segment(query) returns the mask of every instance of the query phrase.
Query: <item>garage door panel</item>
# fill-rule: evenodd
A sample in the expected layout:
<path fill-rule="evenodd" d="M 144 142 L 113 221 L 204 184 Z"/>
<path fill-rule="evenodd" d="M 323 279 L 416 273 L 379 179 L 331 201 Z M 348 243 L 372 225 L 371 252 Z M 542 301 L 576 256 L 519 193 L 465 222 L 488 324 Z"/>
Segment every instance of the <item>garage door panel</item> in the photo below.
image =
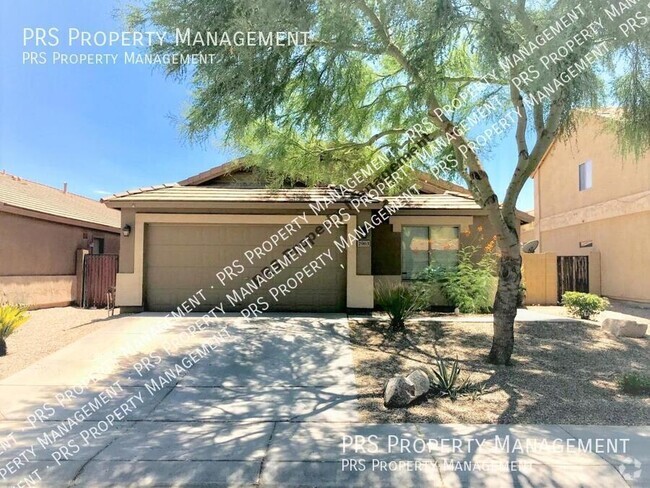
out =
<path fill-rule="evenodd" d="M 315 232 L 316 226 L 303 227 L 298 233 L 256 259 L 252 266 L 245 257 L 245 252 L 259 246 L 281 227 L 276 225 L 211 225 L 147 224 L 145 238 L 145 301 L 148 309 L 162 311 L 172 310 L 202 288 L 208 300 L 199 310 L 207 310 L 218 304 L 224 305 L 227 310 L 239 310 L 262 296 L 270 305 L 272 310 L 305 311 L 339 311 L 345 308 L 346 272 L 341 265 L 345 263 L 345 253 L 340 253 L 332 243 L 342 235 L 340 231 L 334 236 L 323 234 L 317 237 L 315 246 L 298 260 L 266 283 L 258 283 L 259 289 L 234 306 L 227 299 L 228 294 L 234 297 L 233 289 L 238 291 L 275 259 L 283 259 L 283 252 L 294 245 L 310 232 Z M 276 303 L 268 292 L 271 288 L 283 284 L 299 270 L 329 248 L 334 263 L 325 257 L 325 266 L 285 296 L 280 295 Z M 214 274 L 237 259 L 247 267 L 241 275 L 223 287 Z"/>

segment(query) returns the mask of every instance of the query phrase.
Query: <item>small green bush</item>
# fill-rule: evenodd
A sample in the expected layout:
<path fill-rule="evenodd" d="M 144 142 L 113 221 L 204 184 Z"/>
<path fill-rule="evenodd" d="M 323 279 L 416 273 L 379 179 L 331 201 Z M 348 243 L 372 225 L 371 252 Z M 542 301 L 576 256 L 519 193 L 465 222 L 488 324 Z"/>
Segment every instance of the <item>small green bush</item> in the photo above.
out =
<path fill-rule="evenodd" d="M 491 252 L 487 252 L 476 262 L 475 255 L 479 252 L 479 248 L 474 246 L 468 246 L 458 250 L 458 265 L 454 268 L 430 267 L 425 270 L 417 277 L 426 281 L 436 283 L 440 286 L 443 296 L 463 313 L 488 313 L 492 311 L 494 295 L 497 285 L 496 266 L 496 256 Z"/>
<path fill-rule="evenodd" d="M 0 304 L 0 356 L 5 356 L 7 352 L 6 338 L 27 321 L 29 317 L 26 311 L 26 307 L 22 305 L 10 304 Z"/>
<path fill-rule="evenodd" d="M 405 325 L 405 320 L 409 318 L 422 309 L 427 305 L 426 294 L 425 290 L 419 287 L 415 287 L 404 284 L 383 284 L 378 286 L 375 292 L 375 301 L 379 307 L 389 315 L 391 328 L 396 329 L 403 329 Z"/>
<path fill-rule="evenodd" d="M 436 368 L 428 371 L 432 385 L 432 391 L 441 396 L 447 396 L 454 400 L 460 395 L 469 394 L 473 394 L 478 395 L 483 393 L 484 389 L 484 384 L 476 384 L 471 381 L 471 374 L 461 378 L 461 370 L 457 359 L 450 365 L 443 359 L 436 360 Z"/>
<path fill-rule="evenodd" d="M 636 395 L 650 395 L 650 375 L 645 374 L 638 372 L 631 372 L 623 374 L 619 379 L 618 383 L 621 390 L 625 393 Z"/>
<path fill-rule="evenodd" d="M 609 302 L 606 298 L 602 298 L 594 294 L 575 292 L 565 292 L 562 296 L 562 303 L 567 309 L 570 314 L 579 318 L 588 320 L 594 315 L 605 310 L 609 306 Z"/>

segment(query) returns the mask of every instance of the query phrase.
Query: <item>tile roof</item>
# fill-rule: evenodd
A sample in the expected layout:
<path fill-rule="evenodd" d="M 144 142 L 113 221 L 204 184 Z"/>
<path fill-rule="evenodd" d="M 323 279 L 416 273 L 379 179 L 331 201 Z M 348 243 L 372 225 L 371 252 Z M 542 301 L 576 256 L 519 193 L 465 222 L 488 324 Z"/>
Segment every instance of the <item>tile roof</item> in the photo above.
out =
<path fill-rule="evenodd" d="M 161 185 L 157 187 L 145 188 L 116 195 L 102 200 L 104 202 L 146 202 L 150 201 L 163 202 L 291 202 L 310 202 L 325 198 L 333 192 L 334 188 L 323 187 L 309 188 L 265 189 L 243 189 L 227 187 L 193 186 L 182 186 L 176 184 L 172 185 Z M 349 192 L 345 198 L 340 199 L 341 202 L 349 201 L 355 194 Z"/>
<path fill-rule="evenodd" d="M 481 208 L 470 195 L 462 194 L 451 192 L 446 192 L 441 194 L 421 194 L 413 197 L 409 200 L 405 202 L 402 208 L 407 209 L 438 209 L 461 210 L 481 210 Z M 393 197 L 386 197 L 390 202 Z"/>
<path fill-rule="evenodd" d="M 98 201 L 41 184 L 0 172 L 0 209 L 5 205 L 38 213 L 78 221 L 82 224 L 96 225 L 113 228 L 118 231 L 121 227 L 119 211 L 109 208 Z"/>
<path fill-rule="evenodd" d="M 171 203 L 182 202 L 217 202 L 302 203 L 308 203 L 325 199 L 330 195 L 333 189 L 324 187 L 314 188 L 266 189 L 241 189 L 224 187 L 174 186 L 162 186 L 156 189 L 147 189 L 118 195 L 102 200 L 109 203 L 167 202 Z M 411 201 L 407 202 L 404 208 L 423 209 L 442 209 L 479 210 L 480 206 L 469 195 L 452 192 L 448 192 L 441 194 L 425 194 L 414 196 Z M 342 203 L 354 199 L 355 193 L 350 192 L 341 198 L 335 200 Z M 378 204 L 385 200 L 392 201 L 397 197 L 382 197 L 377 200 Z"/>

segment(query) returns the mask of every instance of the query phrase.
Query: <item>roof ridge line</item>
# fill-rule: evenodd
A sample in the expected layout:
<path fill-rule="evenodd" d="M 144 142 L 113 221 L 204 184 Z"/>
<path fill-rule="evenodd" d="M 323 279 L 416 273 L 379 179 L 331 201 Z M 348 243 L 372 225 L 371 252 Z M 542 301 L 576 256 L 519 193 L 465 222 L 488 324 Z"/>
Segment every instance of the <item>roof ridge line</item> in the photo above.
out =
<path fill-rule="evenodd" d="M 95 203 L 102 203 L 100 199 L 96 200 L 84 195 L 78 194 L 74 192 L 70 191 L 64 191 L 60 188 L 55 187 L 44 183 L 39 182 L 26 178 L 7 172 L 3 172 L 5 173 L 0 173 L 0 176 L 7 176 L 11 178 L 15 181 L 23 181 L 43 187 L 53 190 L 57 191 L 63 195 L 71 195 L 77 197 L 82 198 Z"/>

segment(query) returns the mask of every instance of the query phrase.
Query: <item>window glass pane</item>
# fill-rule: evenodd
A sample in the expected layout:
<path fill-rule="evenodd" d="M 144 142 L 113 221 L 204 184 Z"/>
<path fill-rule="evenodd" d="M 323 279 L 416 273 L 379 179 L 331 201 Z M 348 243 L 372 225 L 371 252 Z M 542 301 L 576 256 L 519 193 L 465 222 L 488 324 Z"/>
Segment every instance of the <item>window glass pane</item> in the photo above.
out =
<path fill-rule="evenodd" d="M 435 226 L 430 228 L 430 246 L 431 250 L 430 261 L 432 266 L 450 268 L 455 267 L 458 263 L 459 237 L 459 228 L 448 226 Z"/>
<path fill-rule="evenodd" d="M 591 188 L 592 184 L 592 166 L 591 161 L 587 161 L 579 165 L 579 190 L 582 191 Z"/>
<path fill-rule="evenodd" d="M 402 258 L 402 277 L 405 279 L 413 279 L 423 270 L 428 266 L 429 254 L 429 227 L 424 227 L 402 226 L 401 252 Z"/>

